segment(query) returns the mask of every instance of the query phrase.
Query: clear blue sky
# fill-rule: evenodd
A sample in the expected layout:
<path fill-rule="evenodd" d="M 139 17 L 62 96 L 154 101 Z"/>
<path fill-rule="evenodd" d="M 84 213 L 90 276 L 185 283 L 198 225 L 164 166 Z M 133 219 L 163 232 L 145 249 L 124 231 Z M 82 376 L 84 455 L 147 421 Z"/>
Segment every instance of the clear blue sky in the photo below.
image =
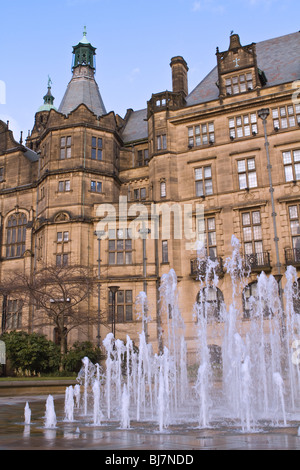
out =
<path fill-rule="evenodd" d="M 52 90 L 55 100 L 54 104 L 58 107 L 71 76 L 72 46 L 81 41 L 84 24 L 87 28 L 88 39 L 97 49 L 97 65 L 96 78 L 107 110 L 124 116 L 128 108 L 139 109 L 145 108 L 150 95 L 171 88 L 170 58 L 181 54 L 189 65 L 189 92 L 193 89 L 216 64 L 216 46 L 222 51 L 228 49 L 230 32 L 238 32 L 244 45 L 295 32 L 300 30 L 300 0 L 99 0 L 0 0 L 0 21 L 2 41 L 1 53 L 0 80 L 6 84 L 6 102 L 0 105 L 0 120 L 9 120 L 17 141 L 22 129 L 25 137 L 33 125 L 35 112 L 43 102 L 42 98 L 47 90 L 47 76 L 52 77 Z"/>

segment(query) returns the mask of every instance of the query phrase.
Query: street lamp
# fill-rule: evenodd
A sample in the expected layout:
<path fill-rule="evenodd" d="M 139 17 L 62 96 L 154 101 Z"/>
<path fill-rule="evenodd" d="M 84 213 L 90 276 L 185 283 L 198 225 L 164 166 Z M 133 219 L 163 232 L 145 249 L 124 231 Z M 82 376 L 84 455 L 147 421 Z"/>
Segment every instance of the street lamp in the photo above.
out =
<path fill-rule="evenodd" d="M 116 294 L 120 287 L 118 286 L 110 286 L 109 289 L 112 295 L 112 332 L 115 339 L 115 334 L 116 316 L 116 310 L 115 312 L 116 304 Z"/>
<path fill-rule="evenodd" d="M 274 231 L 274 237 L 276 253 L 277 269 L 277 273 L 279 277 L 281 274 L 281 267 L 279 255 L 279 243 L 278 245 L 279 240 L 277 232 L 276 214 L 275 209 L 274 194 L 274 190 L 272 180 L 272 166 L 270 162 L 270 158 L 269 145 L 267 133 L 267 119 L 271 111 L 267 108 L 264 108 L 258 111 L 258 116 L 262 119 L 264 128 L 265 144 L 267 159 L 267 165 L 269 180 L 269 189 L 271 197 L 272 211 L 272 215 Z"/>
<path fill-rule="evenodd" d="M 147 296 L 147 266 L 146 245 L 146 239 L 149 233 L 151 233 L 151 230 L 145 227 L 145 222 L 143 221 L 142 227 L 139 231 L 142 237 L 143 243 L 143 279 L 144 277 L 143 286 L 143 290 Z M 146 343 L 148 338 L 147 317 L 148 312 L 147 311 L 147 305 L 145 305 L 144 309 L 144 330 L 146 339 Z"/>
<path fill-rule="evenodd" d="M 281 266 L 279 254 L 279 240 L 278 236 L 276 219 L 277 215 L 275 211 L 274 190 L 272 180 L 272 166 L 270 160 L 269 144 L 268 140 L 267 131 L 267 119 L 270 113 L 269 108 L 264 108 L 258 111 L 258 116 L 262 119 L 264 128 L 265 145 L 266 151 L 267 161 L 267 165 L 269 180 L 269 189 L 271 197 L 272 211 L 272 215 L 274 231 L 274 238 L 276 254 L 276 258 L 277 274 L 274 276 L 278 283 L 279 294 L 282 307 L 283 307 L 282 292 L 281 281 L 282 277 L 281 272 Z"/>
<path fill-rule="evenodd" d="M 100 319 L 101 321 L 100 314 L 100 268 L 101 258 L 100 253 L 101 255 L 101 240 L 103 236 L 104 236 L 106 232 L 104 231 L 95 231 L 94 234 L 97 238 L 98 244 L 98 308 L 97 329 L 97 344 L 98 350 L 100 347 L 100 337 L 101 339 L 100 332 Z"/>

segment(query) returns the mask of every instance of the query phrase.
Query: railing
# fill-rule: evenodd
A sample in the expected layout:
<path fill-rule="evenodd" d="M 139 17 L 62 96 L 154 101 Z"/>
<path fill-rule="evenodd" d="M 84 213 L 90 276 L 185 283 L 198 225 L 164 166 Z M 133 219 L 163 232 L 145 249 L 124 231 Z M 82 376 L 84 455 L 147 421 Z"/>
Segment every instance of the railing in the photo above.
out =
<path fill-rule="evenodd" d="M 271 268 L 270 260 L 270 256 L 269 252 L 262 252 L 260 253 L 254 253 L 246 255 L 245 254 L 245 259 L 246 263 L 251 269 L 251 271 L 270 270 Z"/>
<path fill-rule="evenodd" d="M 213 263 L 217 262 L 217 263 L 214 269 L 210 269 L 209 277 L 213 277 L 214 273 L 213 271 L 216 271 L 215 272 L 219 278 L 222 278 L 224 275 L 223 261 L 221 257 L 219 257 L 214 259 L 210 258 L 198 259 L 199 258 L 193 259 L 191 261 L 191 276 L 197 279 L 203 279 L 206 277 L 207 273 L 207 269 L 208 269 L 210 265 L 209 260 L 213 262 Z"/>
<path fill-rule="evenodd" d="M 300 249 L 295 248 L 293 249 L 286 249 L 285 251 L 285 255 L 286 265 L 300 265 Z"/>

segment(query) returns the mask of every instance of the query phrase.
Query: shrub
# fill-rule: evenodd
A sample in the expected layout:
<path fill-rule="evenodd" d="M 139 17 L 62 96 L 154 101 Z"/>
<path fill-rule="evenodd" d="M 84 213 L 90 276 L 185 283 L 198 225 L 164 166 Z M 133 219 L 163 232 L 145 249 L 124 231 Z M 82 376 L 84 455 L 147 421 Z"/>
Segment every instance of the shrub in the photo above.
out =
<path fill-rule="evenodd" d="M 86 341 L 87 342 L 78 342 L 74 343 L 72 347 L 65 356 L 64 361 L 64 370 L 68 372 L 74 372 L 78 373 L 82 366 L 82 360 L 84 357 L 88 357 L 90 361 L 94 363 L 99 362 L 102 357 L 101 351 L 90 342 Z"/>
<path fill-rule="evenodd" d="M 23 331 L 19 332 L 13 330 L 12 332 L 3 334 L 0 339 L 6 343 L 6 350 L 7 358 L 10 363 L 12 369 L 16 370 L 22 373 L 28 372 L 31 374 L 49 373 L 58 369 L 59 365 L 60 354 L 59 349 L 53 342 L 49 340 L 43 335 L 35 333 L 29 334 Z"/>

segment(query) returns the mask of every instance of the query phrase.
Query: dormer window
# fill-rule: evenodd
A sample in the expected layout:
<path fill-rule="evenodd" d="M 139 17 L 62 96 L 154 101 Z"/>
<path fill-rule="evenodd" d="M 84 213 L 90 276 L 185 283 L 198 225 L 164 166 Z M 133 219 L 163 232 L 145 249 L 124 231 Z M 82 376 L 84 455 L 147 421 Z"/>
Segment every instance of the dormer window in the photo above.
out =
<path fill-rule="evenodd" d="M 253 90 L 253 80 L 252 73 L 251 72 L 244 74 L 236 75 L 225 80 L 226 88 L 226 94 L 229 95 L 233 95 L 249 91 L 249 90 Z"/>

